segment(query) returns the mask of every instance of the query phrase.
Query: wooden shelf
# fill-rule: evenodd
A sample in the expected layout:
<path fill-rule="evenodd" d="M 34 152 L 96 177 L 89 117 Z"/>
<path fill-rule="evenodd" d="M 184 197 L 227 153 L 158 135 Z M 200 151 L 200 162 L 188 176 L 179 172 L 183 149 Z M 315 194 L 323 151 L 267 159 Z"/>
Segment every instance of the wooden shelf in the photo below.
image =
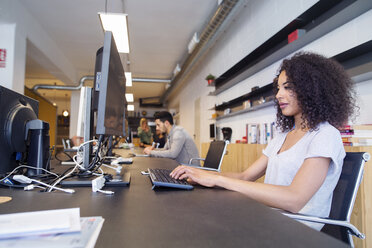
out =
<path fill-rule="evenodd" d="M 271 106 L 273 106 L 275 104 L 274 101 L 269 101 L 264 103 L 263 103 L 259 105 L 248 108 L 231 113 L 221 116 L 217 117 L 216 119 L 217 121 L 226 118 L 231 117 L 242 114 L 264 108 Z"/>
<path fill-rule="evenodd" d="M 267 85 L 259 88 L 246 94 L 231 100 L 220 105 L 215 106 L 215 111 L 220 111 L 229 108 L 235 107 L 243 103 L 244 101 L 249 100 L 256 100 L 262 97 L 265 99 L 265 98 L 272 97 L 273 95 L 273 83 L 271 83 Z"/>

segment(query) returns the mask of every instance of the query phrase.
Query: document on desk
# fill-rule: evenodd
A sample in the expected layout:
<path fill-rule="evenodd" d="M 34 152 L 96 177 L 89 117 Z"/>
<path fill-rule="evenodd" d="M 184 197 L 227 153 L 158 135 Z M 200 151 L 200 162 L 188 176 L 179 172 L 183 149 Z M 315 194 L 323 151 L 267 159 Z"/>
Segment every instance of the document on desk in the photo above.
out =
<path fill-rule="evenodd" d="M 93 248 L 96 242 L 103 224 L 104 220 L 102 217 L 98 216 L 99 217 L 84 217 L 80 218 L 81 232 L 66 233 L 52 234 L 48 235 L 30 236 L 23 238 L 18 238 L 4 239 L 0 240 L 0 247 L 25 248 L 23 247 L 34 248 L 51 248 L 49 247 L 58 248 Z"/>
<path fill-rule="evenodd" d="M 21 237 L 44 234 L 49 234 L 71 232 L 75 232 L 80 231 L 80 208 L 71 208 L 69 209 L 62 209 L 41 211 L 27 212 L 0 215 L 0 239 L 4 239 L 17 237 Z"/>

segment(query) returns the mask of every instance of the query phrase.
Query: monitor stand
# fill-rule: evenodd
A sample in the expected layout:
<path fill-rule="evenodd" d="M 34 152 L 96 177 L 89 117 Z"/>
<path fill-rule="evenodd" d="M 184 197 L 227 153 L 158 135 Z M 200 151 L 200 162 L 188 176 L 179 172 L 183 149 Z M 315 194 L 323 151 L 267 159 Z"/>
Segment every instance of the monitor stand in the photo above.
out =
<path fill-rule="evenodd" d="M 92 177 L 86 178 L 82 177 L 82 178 L 77 177 L 73 177 L 68 179 L 63 180 L 60 184 L 61 186 L 72 187 L 91 187 L 92 183 L 92 180 L 96 177 Z M 108 181 L 105 182 L 105 186 L 110 187 L 124 187 L 129 186 L 131 177 L 130 176 L 130 172 L 126 172 L 119 175 L 114 175 L 112 176 L 112 180 Z"/>
<path fill-rule="evenodd" d="M 85 110 L 83 114 L 84 124 L 85 122 L 84 129 L 84 142 L 90 141 L 91 135 L 90 128 L 91 112 L 91 108 L 92 88 L 88 87 L 84 87 L 85 94 L 80 97 L 84 97 L 85 105 Z M 123 170 L 120 174 L 113 170 L 108 168 L 102 168 L 103 172 L 107 174 L 111 174 L 113 179 L 105 182 L 105 186 L 128 186 L 130 183 L 130 173 Z M 87 177 L 73 177 L 63 180 L 60 184 L 61 186 L 76 187 L 81 187 L 85 186 L 90 188 L 92 184 L 91 181 L 96 177 L 92 176 Z M 83 146 L 83 168 L 89 168 L 90 162 L 91 146 L 92 145 L 88 143 Z"/>

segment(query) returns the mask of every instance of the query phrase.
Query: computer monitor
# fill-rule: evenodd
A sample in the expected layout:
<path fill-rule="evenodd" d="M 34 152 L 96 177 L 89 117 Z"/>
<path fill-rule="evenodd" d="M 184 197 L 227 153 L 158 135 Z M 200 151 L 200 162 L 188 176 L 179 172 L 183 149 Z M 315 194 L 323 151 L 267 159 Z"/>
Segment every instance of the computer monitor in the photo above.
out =
<path fill-rule="evenodd" d="M 85 126 L 88 125 L 90 125 L 90 120 L 88 124 L 87 122 L 86 124 L 84 116 L 85 117 L 87 109 L 87 99 L 86 95 L 88 94 L 87 91 L 89 90 L 88 87 L 82 87 L 80 90 L 80 95 L 78 112 L 77 129 L 76 135 L 79 137 L 84 137 Z M 90 98 L 89 101 L 91 100 Z"/>
<path fill-rule="evenodd" d="M 38 112 L 38 101 L 13 91 L 4 87 L 0 86 L 0 142 L 1 146 L 0 153 L 0 173 L 1 177 L 16 168 L 21 163 L 27 163 L 32 166 L 36 167 L 40 164 L 45 165 L 47 158 L 48 160 L 49 142 L 49 127 L 48 123 L 37 120 Z M 34 175 L 38 173 L 34 170 L 28 174 Z"/>
<path fill-rule="evenodd" d="M 94 86 L 92 90 L 86 90 L 85 97 L 90 96 L 91 102 L 85 101 L 85 123 L 90 123 L 90 125 L 85 125 L 84 133 L 90 132 L 89 138 L 92 139 L 95 135 L 98 139 L 98 149 L 94 151 L 91 146 L 92 143 L 87 143 L 83 148 L 83 165 L 84 169 L 78 175 L 85 176 L 87 180 L 81 180 L 65 181 L 61 182 L 62 185 L 77 186 L 90 186 L 91 184 L 88 176 L 93 175 L 89 172 L 96 170 L 102 164 L 98 157 L 105 156 L 108 150 L 109 142 L 111 136 L 126 136 L 126 110 L 125 87 L 126 80 L 122 63 L 113 37 L 111 32 L 106 31 L 104 38 L 104 45 L 96 52 L 95 75 Z M 106 182 L 107 185 L 120 186 L 129 185 L 130 176 L 129 171 L 123 175 L 115 175 L 115 181 L 110 181 Z"/>
<path fill-rule="evenodd" d="M 102 55 L 100 55 L 100 49 L 97 53 L 97 59 L 101 58 L 101 65 L 100 70 L 96 72 L 95 89 L 99 89 L 98 98 L 96 128 L 96 135 L 103 135 L 108 136 L 112 135 L 121 136 L 126 136 L 125 127 L 126 106 L 127 104 L 125 94 L 125 86 L 126 80 L 123 67 L 112 33 L 106 30 L 104 40 L 104 45 L 102 51 Z"/>

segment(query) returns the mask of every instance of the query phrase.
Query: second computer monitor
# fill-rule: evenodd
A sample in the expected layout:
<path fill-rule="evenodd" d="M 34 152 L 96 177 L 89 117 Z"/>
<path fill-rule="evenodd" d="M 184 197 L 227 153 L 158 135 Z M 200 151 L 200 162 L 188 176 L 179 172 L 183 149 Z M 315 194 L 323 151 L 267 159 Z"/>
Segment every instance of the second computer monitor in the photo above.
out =
<path fill-rule="evenodd" d="M 96 119 L 96 135 L 107 135 L 126 136 L 125 129 L 126 104 L 125 93 L 125 85 L 126 81 L 123 66 L 113 37 L 111 32 L 107 31 L 106 30 L 104 40 L 104 45 L 102 50 L 97 52 L 97 56 L 96 59 L 101 59 L 100 68 L 96 68 L 95 90 L 98 91 L 98 101 Z M 92 107 L 94 108 L 94 103 Z"/>

